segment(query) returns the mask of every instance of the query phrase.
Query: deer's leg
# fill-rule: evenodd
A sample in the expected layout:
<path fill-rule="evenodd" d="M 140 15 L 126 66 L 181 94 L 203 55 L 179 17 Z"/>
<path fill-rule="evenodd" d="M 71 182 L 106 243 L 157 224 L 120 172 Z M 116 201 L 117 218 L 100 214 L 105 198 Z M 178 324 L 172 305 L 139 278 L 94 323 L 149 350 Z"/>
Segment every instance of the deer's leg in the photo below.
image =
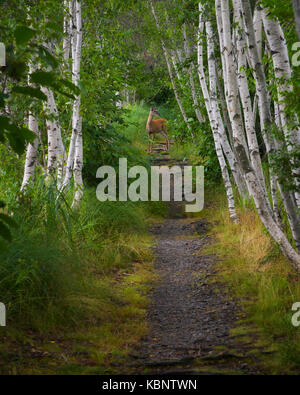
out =
<path fill-rule="evenodd" d="M 148 152 L 151 153 L 152 151 L 151 136 L 150 132 L 149 134 L 148 132 Z"/>
<path fill-rule="evenodd" d="M 169 142 L 168 135 L 166 131 L 162 131 L 162 135 L 165 137 L 166 141 L 167 152 L 168 150 L 169 152 Z"/>

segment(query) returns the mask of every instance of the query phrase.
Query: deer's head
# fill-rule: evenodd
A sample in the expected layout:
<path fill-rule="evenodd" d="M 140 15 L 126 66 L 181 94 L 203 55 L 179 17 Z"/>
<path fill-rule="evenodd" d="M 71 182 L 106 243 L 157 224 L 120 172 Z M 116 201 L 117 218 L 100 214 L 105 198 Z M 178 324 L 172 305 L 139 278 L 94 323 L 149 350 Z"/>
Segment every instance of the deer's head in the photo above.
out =
<path fill-rule="evenodd" d="M 151 107 L 150 111 L 153 117 L 154 116 L 161 116 L 158 111 L 155 107 Z"/>

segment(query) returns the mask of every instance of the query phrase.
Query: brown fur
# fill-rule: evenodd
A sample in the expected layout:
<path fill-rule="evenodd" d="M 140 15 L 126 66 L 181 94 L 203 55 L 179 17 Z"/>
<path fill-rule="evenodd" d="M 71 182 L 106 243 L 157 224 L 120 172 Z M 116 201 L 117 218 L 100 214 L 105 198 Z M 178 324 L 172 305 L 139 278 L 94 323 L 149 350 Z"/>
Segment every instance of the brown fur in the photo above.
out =
<path fill-rule="evenodd" d="M 167 120 L 163 118 L 161 118 L 154 120 L 153 119 L 154 116 L 161 116 L 155 108 L 151 108 L 150 111 L 146 126 L 146 129 L 148 133 L 149 141 L 149 145 L 148 149 L 150 153 L 152 150 L 152 145 L 150 140 L 152 135 L 158 134 L 162 134 L 166 139 L 167 151 L 169 151 L 170 142 L 168 137 L 167 126 Z"/>

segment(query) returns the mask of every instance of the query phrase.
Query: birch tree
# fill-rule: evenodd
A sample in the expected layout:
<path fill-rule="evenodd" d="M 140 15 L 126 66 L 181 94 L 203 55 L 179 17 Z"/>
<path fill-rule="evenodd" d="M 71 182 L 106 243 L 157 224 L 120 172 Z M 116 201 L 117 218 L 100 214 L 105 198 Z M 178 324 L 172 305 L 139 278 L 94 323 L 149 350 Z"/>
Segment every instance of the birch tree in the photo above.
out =
<path fill-rule="evenodd" d="M 227 199 L 230 217 L 234 223 L 238 220 L 235 206 L 233 192 L 231 183 L 225 159 L 223 153 L 221 145 L 220 133 L 224 134 L 224 129 L 220 130 L 221 126 L 219 122 L 220 119 L 217 115 L 218 107 L 216 103 L 216 86 L 214 85 L 213 74 L 215 70 L 213 48 L 213 40 L 211 32 L 210 25 L 208 25 L 208 53 L 210 77 L 210 92 L 213 97 L 211 98 L 207 85 L 204 69 L 203 54 L 203 44 L 202 37 L 204 32 L 203 11 L 202 3 L 199 3 L 199 17 L 197 53 L 198 63 L 198 71 L 199 79 L 206 107 L 207 112 L 211 126 L 217 155 L 227 196 Z"/>
<path fill-rule="evenodd" d="M 262 128 L 262 132 L 267 151 L 269 158 L 269 166 L 271 162 L 270 158 L 274 152 L 280 148 L 280 142 L 275 140 L 271 133 L 265 132 L 271 129 L 272 123 L 270 100 L 267 88 L 266 78 L 261 60 L 259 54 L 256 42 L 252 16 L 251 12 L 251 8 L 248 0 L 240 0 L 246 34 L 251 67 L 252 67 L 254 74 L 256 86 L 256 90 L 259 100 L 259 106 Z M 284 204 L 295 243 L 299 252 L 300 250 L 300 235 L 299 216 L 297 211 L 297 207 L 294 194 L 289 191 L 286 191 L 284 187 L 277 182 Z M 270 166 L 271 178 L 273 175 L 272 166 Z"/>
<path fill-rule="evenodd" d="M 203 118 L 200 111 L 199 106 L 198 98 L 197 95 L 196 90 L 193 73 L 193 63 L 190 63 L 187 69 L 187 71 L 189 78 L 191 93 L 193 101 L 195 113 L 198 120 L 201 124 L 203 122 Z M 183 33 L 183 38 L 185 54 L 189 62 L 191 62 L 191 51 L 186 29 L 186 24 L 184 24 L 182 29 Z"/>
<path fill-rule="evenodd" d="M 74 154 L 74 181 L 75 191 L 74 198 L 72 206 L 77 208 L 82 198 L 83 194 L 82 168 L 83 164 L 83 153 L 82 130 L 82 120 L 79 114 L 81 98 L 79 94 L 74 101 L 73 109 L 72 126 L 74 133 L 76 136 Z M 77 0 L 75 0 L 76 33 L 76 41 L 74 38 L 75 50 L 73 66 L 73 83 L 77 86 L 79 86 L 80 76 L 80 71 L 82 39 L 82 26 L 81 3 Z"/>
<path fill-rule="evenodd" d="M 64 173 L 64 164 L 66 156 L 64 145 L 62 140 L 61 129 L 59 118 L 58 110 L 56 104 L 53 91 L 50 89 L 43 87 L 42 90 L 47 98 L 47 102 L 44 107 L 47 113 L 47 117 L 46 122 L 48 134 L 48 153 L 47 176 L 48 180 L 50 176 L 56 177 L 56 170 L 57 172 L 57 182 L 59 187 L 63 179 Z"/>
<path fill-rule="evenodd" d="M 37 158 L 38 152 L 38 133 L 39 135 L 38 124 L 36 119 L 30 107 L 28 117 L 28 129 L 32 131 L 36 136 L 35 140 L 27 145 L 25 162 L 23 179 L 21 187 L 21 191 L 25 190 L 27 186 L 33 178 L 36 165 Z M 29 69 L 29 73 L 33 73 L 34 69 L 32 62 L 30 62 Z M 28 76 L 28 85 L 31 86 L 34 85 L 30 83 L 30 79 Z"/>
<path fill-rule="evenodd" d="M 59 192 L 63 192 L 69 185 L 73 175 L 74 179 L 75 192 L 72 206 L 76 207 L 79 205 L 83 195 L 83 186 L 82 175 L 83 155 L 82 130 L 82 120 L 80 114 L 80 107 L 81 99 L 80 94 L 76 96 L 73 104 L 72 117 L 72 130 L 69 147 L 64 179 Z M 82 18 L 81 3 L 76 0 L 71 0 L 69 3 L 69 8 L 70 26 L 72 26 L 71 33 L 72 74 L 72 81 L 75 86 L 79 87 L 80 77 L 81 49 L 82 47 Z"/>
<path fill-rule="evenodd" d="M 72 9 L 70 4 L 72 0 L 64 0 L 64 22 L 63 31 L 64 35 L 63 44 L 63 58 L 66 62 L 69 59 L 72 33 L 73 26 L 72 28 L 72 18 L 70 18 L 70 12 L 72 12 Z"/>
<path fill-rule="evenodd" d="M 228 110 L 233 132 L 233 140 L 237 154 L 237 160 L 249 187 L 250 192 L 253 197 L 258 213 L 262 221 L 273 238 L 278 244 L 285 255 L 290 261 L 294 268 L 300 272 L 300 256 L 293 248 L 287 238 L 274 219 L 269 205 L 266 199 L 258 178 L 248 158 L 243 141 L 243 124 L 240 112 L 238 98 L 238 87 L 236 77 L 234 71 L 234 65 L 230 19 L 229 4 L 229 0 L 215 0 L 217 14 L 221 12 L 217 18 L 218 28 L 220 41 L 221 51 L 224 50 L 226 66 L 226 74 L 228 91 L 227 104 Z M 244 9 L 251 9 L 248 0 L 241 0 Z M 254 32 L 252 16 L 250 13 L 252 25 L 251 31 Z M 255 49 L 257 53 L 256 42 Z"/>
<path fill-rule="evenodd" d="M 293 6 L 294 8 L 295 18 L 297 29 L 298 37 L 300 41 L 300 0 L 292 0 Z"/>
<path fill-rule="evenodd" d="M 161 44 L 167 67 L 170 79 L 176 100 L 181 113 L 185 123 L 189 131 L 191 130 L 191 127 L 188 121 L 188 118 L 179 95 L 174 76 L 172 69 L 171 63 L 169 57 L 168 51 L 164 41 L 162 37 L 161 39 Z M 149 0 L 150 5 L 151 9 L 156 25 L 158 31 L 160 34 L 161 30 L 159 20 L 156 13 L 154 5 L 152 0 Z"/>
<path fill-rule="evenodd" d="M 246 45 L 243 34 L 240 11 L 239 0 L 233 0 L 234 12 L 234 21 L 236 25 L 235 34 L 236 39 L 237 61 L 237 78 L 240 97 L 244 115 L 246 135 L 248 144 L 251 163 L 256 173 L 266 195 L 265 179 L 263 174 L 261 161 L 258 142 L 255 129 L 255 121 L 252 107 L 252 103 L 246 73 L 245 71 L 247 67 L 246 50 Z"/>
<path fill-rule="evenodd" d="M 291 92 L 293 89 L 291 82 L 291 69 L 285 37 L 278 20 L 271 19 L 266 10 L 262 11 L 264 28 L 269 43 L 273 61 L 278 95 L 278 99 L 279 115 L 281 119 L 281 124 L 284 134 L 288 151 L 290 153 L 295 149 L 300 149 L 300 134 L 299 121 L 295 115 L 292 123 L 290 118 L 287 114 L 288 110 L 286 102 L 286 92 Z M 300 177 L 300 169 L 296 169 L 292 159 L 291 160 L 291 164 L 293 171 L 295 184 L 299 189 L 300 183 L 299 179 Z M 298 207 L 300 207 L 300 193 L 296 191 L 295 196 Z"/>

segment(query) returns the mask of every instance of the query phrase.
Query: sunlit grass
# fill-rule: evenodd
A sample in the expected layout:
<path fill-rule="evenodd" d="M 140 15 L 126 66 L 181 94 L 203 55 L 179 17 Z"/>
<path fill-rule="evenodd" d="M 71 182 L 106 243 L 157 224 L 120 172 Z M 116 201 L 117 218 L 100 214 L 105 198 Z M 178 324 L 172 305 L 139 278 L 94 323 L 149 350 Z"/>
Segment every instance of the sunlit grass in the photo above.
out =
<path fill-rule="evenodd" d="M 234 224 L 230 221 L 223 193 L 219 193 L 218 203 L 208 208 L 200 215 L 210 218 L 214 223 L 212 233 L 217 241 L 207 248 L 207 252 L 217 254 L 222 258 L 218 266 L 220 279 L 228 286 L 230 293 L 241 301 L 246 313 L 246 318 L 240 323 L 244 329 L 244 336 L 250 335 L 254 347 L 262 346 L 265 351 L 272 350 L 273 354 L 264 358 L 262 363 L 267 372 L 274 373 L 295 373 L 299 371 L 300 353 L 300 329 L 293 327 L 291 321 L 292 313 L 291 308 L 294 303 L 300 301 L 300 285 L 298 275 L 291 267 L 289 263 L 268 235 L 260 221 L 257 214 L 252 210 L 240 208 L 239 212 L 240 224 Z M 216 210 L 217 204 L 220 208 Z M 254 334 L 250 334 L 254 329 Z"/>
<path fill-rule="evenodd" d="M 28 190 L 27 194 L 15 199 L 20 186 L 7 179 L 0 180 L 0 190 L 19 226 L 14 232 L 12 243 L 6 251 L 0 251 L 0 301 L 6 304 L 8 325 L 5 329 L 6 339 L 0 347 L 0 371 L 8 373 L 61 373 L 106 372 L 112 362 L 120 357 L 125 358 L 131 348 L 146 332 L 145 314 L 148 301 L 147 294 L 155 278 L 152 268 L 151 237 L 148 233 L 148 225 L 166 212 L 166 205 L 160 202 L 99 202 L 96 198 L 95 188 L 86 188 L 79 211 L 70 210 L 73 193 L 72 187 L 63 200 L 57 200 L 55 185 L 44 186 L 43 178 L 37 178 L 35 183 Z M 126 127 L 118 126 L 132 142 L 125 147 L 132 164 L 148 161 L 146 157 L 147 135 L 145 128 L 148 110 L 136 105 L 128 114 Z M 52 356 L 33 360 L 31 354 L 23 354 L 23 346 L 27 341 L 33 349 L 48 351 Z M 82 362 L 80 355 L 71 355 L 70 344 L 87 351 L 89 355 L 87 362 Z M 16 348 L 19 356 L 16 360 L 11 360 L 7 351 Z"/>

